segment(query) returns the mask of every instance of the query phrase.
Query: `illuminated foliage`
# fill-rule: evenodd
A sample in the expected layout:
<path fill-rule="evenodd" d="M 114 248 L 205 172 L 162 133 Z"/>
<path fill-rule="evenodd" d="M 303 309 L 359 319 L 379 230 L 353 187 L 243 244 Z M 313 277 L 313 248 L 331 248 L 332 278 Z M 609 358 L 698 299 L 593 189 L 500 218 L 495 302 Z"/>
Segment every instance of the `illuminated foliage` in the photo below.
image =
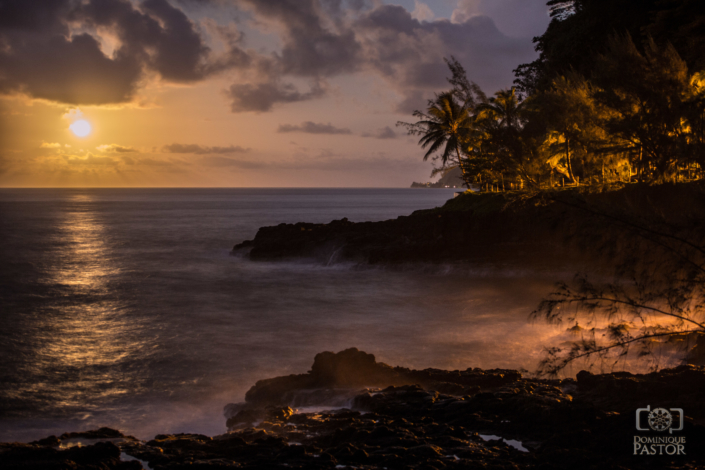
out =
<path fill-rule="evenodd" d="M 454 59 L 446 60 L 453 77 L 449 79 L 452 89 L 437 96 L 426 111 L 418 111 L 413 115 L 420 120 L 414 124 L 402 123 L 410 133 L 423 136 L 419 144 L 427 150 L 424 159 L 437 152 L 442 169 L 460 164 L 466 181 L 504 188 L 506 178 L 536 187 L 554 186 L 559 183 L 601 185 L 616 183 L 682 181 L 702 178 L 705 160 L 705 76 L 698 67 L 705 66 L 701 45 L 705 45 L 705 2 L 660 0 L 550 0 L 552 20 L 545 34 L 535 40 L 540 57 L 533 63 L 520 66 L 517 72 L 518 87 L 500 91 L 488 99 L 477 85 L 468 80 L 464 68 Z"/>
<path fill-rule="evenodd" d="M 613 234 L 607 243 L 614 243 L 614 235 L 628 241 L 628 246 L 620 246 L 615 280 L 611 282 L 595 281 L 582 274 L 577 276 L 572 283 L 559 283 L 555 292 L 544 299 L 532 314 L 533 319 L 541 319 L 553 324 L 575 325 L 568 330 L 578 338 L 546 349 L 538 371 L 540 375 L 556 375 L 575 362 L 582 368 L 596 367 L 611 370 L 623 361 L 637 360 L 640 366 L 655 370 L 674 361 L 702 361 L 705 344 L 705 313 L 703 301 L 705 282 L 705 254 L 701 224 L 695 223 L 685 227 L 654 220 L 639 220 L 633 215 L 611 211 L 601 212 L 576 204 L 574 208 L 594 219 L 592 223 Z"/>

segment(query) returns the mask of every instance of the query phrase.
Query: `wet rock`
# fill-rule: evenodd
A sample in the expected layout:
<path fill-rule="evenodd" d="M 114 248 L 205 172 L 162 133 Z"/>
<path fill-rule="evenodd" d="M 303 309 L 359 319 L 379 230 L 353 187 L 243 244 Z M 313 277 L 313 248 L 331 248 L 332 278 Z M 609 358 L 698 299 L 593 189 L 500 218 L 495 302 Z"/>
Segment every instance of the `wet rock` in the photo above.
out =
<path fill-rule="evenodd" d="M 688 416 L 705 423 L 705 402 L 699 399 L 700 391 L 705 389 L 705 366 L 684 365 L 647 374 L 634 374 L 623 372 L 596 375 L 586 371 L 579 372 L 576 377 L 576 390 L 572 393 L 582 401 L 587 401 L 604 410 L 626 413 L 634 413 L 636 409 L 650 404 L 668 408 L 683 408 L 687 411 Z"/>
<path fill-rule="evenodd" d="M 579 373 L 576 381 L 526 379 L 514 371 L 468 369 L 464 371 L 414 370 L 378 365 L 372 356 L 353 350 L 341 355 L 321 355 L 305 378 L 350 385 L 343 373 L 358 374 L 360 370 L 387 370 L 393 380 L 419 378 L 421 383 L 397 384 L 359 391 L 350 404 L 355 408 L 313 413 L 297 413 L 287 405 L 263 405 L 257 400 L 231 406 L 229 420 L 254 421 L 253 426 L 243 427 L 214 438 L 199 434 L 162 434 L 147 442 L 126 439 L 64 450 L 47 445 L 60 440 L 54 436 L 31 444 L 0 444 L 1 468 L 121 470 L 141 468 L 139 461 L 121 462 L 120 452 L 147 462 L 153 470 L 232 468 L 261 469 L 284 468 L 317 469 L 433 469 L 593 469 L 598 470 L 703 468 L 705 451 L 698 443 L 705 442 L 705 429 L 694 416 L 698 416 L 705 368 L 687 366 L 644 375 Z M 647 405 L 670 406 L 654 399 L 668 396 L 687 412 L 683 434 L 687 439 L 687 455 L 675 457 L 657 456 L 642 458 L 633 455 L 634 409 Z M 295 375 L 295 379 L 282 381 L 286 387 L 308 382 Z M 114 436 L 114 433 L 89 431 L 81 436 Z M 455 393 L 461 389 L 474 391 L 462 396 Z M 287 397 L 283 385 L 276 396 Z M 458 384 L 458 389 L 444 384 Z M 648 394 L 651 387 L 657 395 Z"/>
<path fill-rule="evenodd" d="M 345 387 L 365 385 L 374 385 L 378 383 L 394 380 L 394 369 L 384 363 L 377 363 L 374 355 L 363 352 L 355 348 L 350 348 L 336 354 L 331 352 L 324 352 L 316 355 L 310 373 L 316 380 L 315 386 L 330 386 Z"/>
<path fill-rule="evenodd" d="M 96 430 L 92 430 L 81 432 L 64 433 L 58 438 L 61 440 L 82 438 L 85 439 L 114 439 L 123 438 L 134 439 L 134 437 L 125 435 L 118 430 L 106 427 L 103 427 Z"/>
<path fill-rule="evenodd" d="M 280 420 L 284 420 L 288 418 L 294 414 L 294 410 L 290 407 L 271 407 L 266 410 L 265 417 L 268 419 Z"/>
<path fill-rule="evenodd" d="M 41 439 L 37 441 L 32 442 L 31 444 L 36 444 L 36 445 L 52 447 L 57 447 L 60 445 L 61 441 L 60 439 L 53 435 L 46 438 Z"/>
<path fill-rule="evenodd" d="M 0 444 L 0 459 L 3 470 L 50 470 L 89 469 L 120 470 L 141 469 L 142 465 L 137 462 L 121 462 L 120 457 L 120 449 L 114 444 L 110 442 L 99 442 L 93 445 L 60 449 L 32 444 Z"/>
<path fill-rule="evenodd" d="M 258 409 L 242 409 L 233 416 L 227 419 L 226 424 L 227 428 L 230 430 L 237 428 L 241 428 L 252 427 L 254 423 L 262 420 L 264 416 L 263 410 Z"/>
<path fill-rule="evenodd" d="M 287 406 L 297 407 L 306 406 L 348 406 L 354 397 L 360 394 L 364 387 L 378 387 L 412 385 L 420 384 L 424 388 L 441 391 L 446 394 L 466 395 L 476 393 L 484 388 L 490 388 L 512 383 L 522 378 L 518 371 L 497 369 L 491 370 L 470 369 L 463 371 L 443 371 L 438 369 L 412 370 L 401 367 L 392 367 L 383 363 L 376 362 L 374 355 L 351 348 L 338 353 L 326 352 L 317 354 L 310 371 L 306 374 L 291 375 L 258 381 L 246 394 L 246 407 Z M 243 409 L 241 404 L 226 405 L 225 416 L 232 417 L 235 410 Z"/>

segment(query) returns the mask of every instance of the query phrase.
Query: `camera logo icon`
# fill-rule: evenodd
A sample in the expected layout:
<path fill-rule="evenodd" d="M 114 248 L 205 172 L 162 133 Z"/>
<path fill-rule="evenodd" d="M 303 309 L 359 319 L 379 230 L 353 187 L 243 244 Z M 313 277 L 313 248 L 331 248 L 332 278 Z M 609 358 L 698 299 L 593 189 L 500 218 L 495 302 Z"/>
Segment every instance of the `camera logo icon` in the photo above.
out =
<path fill-rule="evenodd" d="M 645 408 L 638 408 L 636 412 L 636 429 L 640 431 L 649 431 L 649 429 L 659 432 L 665 432 L 667 429 L 671 434 L 675 431 L 679 431 L 683 430 L 684 424 L 684 414 L 682 409 L 678 408 L 669 408 L 671 409 L 659 408 L 651 409 L 650 404 Z M 677 413 L 679 424 L 678 428 L 673 427 L 674 421 L 673 412 Z M 649 428 L 642 426 L 644 417 Z"/>

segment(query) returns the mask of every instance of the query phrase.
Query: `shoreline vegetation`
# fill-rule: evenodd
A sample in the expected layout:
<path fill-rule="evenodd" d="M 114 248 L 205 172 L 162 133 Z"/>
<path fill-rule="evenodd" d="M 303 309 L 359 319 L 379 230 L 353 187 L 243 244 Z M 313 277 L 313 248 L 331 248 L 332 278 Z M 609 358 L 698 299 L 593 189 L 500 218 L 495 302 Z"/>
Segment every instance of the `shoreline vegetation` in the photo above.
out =
<path fill-rule="evenodd" d="M 662 368 L 660 356 L 672 354 L 669 344 L 678 344 L 683 361 L 705 348 L 704 286 L 705 282 L 705 252 L 702 225 L 694 220 L 702 216 L 702 195 L 681 199 L 680 184 L 698 184 L 705 176 L 705 39 L 703 2 L 659 0 L 601 2 L 592 0 L 548 0 L 551 19 L 546 32 L 533 40 L 539 57 L 532 63 L 517 66 L 514 85 L 488 96 L 477 84 L 469 80 L 464 66 L 453 57 L 447 58 L 450 89 L 437 93 L 424 109 L 413 112 L 414 122 L 397 122 L 410 135 L 418 137 L 424 160 L 432 159 L 436 164 L 431 176 L 459 169 L 466 188 L 479 187 L 482 192 L 512 195 L 473 200 L 467 193 L 445 205 L 436 215 L 442 219 L 451 208 L 462 207 L 473 215 L 476 224 L 456 223 L 452 230 L 430 231 L 454 246 L 460 259 L 479 259 L 480 252 L 465 247 L 469 245 L 492 248 L 494 257 L 502 257 L 501 246 L 516 255 L 517 248 L 532 252 L 539 264 L 551 259 L 569 262 L 552 266 L 580 266 L 572 283 L 560 282 L 531 315 L 552 323 L 570 322 L 580 339 L 548 348 L 538 372 L 553 376 L 575 361 L 596 359 L 616 365 L 632 357 L 654 369 Z M 641 191 L 647 200 L 665 198 L 666 204 L 644 212 L 643 204 L 631 205 L 620 196 Z M 490 216 L 502 202 L 517 209 L 497 222 Z M 368 262 L 397 261 L 388 253 L 372 250 L 366 254 Z M 587 258 L 603 259 L 610 252 L 610 267 L 599 271 Z M 429 249 L 417 241 L 412 248 L 448 258 L 450 253 Z M 524 241 L 513 248 L 507 232 Z M 669 183 L 677 185 L 665 190 L 644 189 L 646 184 L 666 188 Z M 577 209 L 581 215 L 562 213 L 559 207 Z M 558 221 L 553 232 L 545 229 L 551 219 Z M 592 281 L 607 276 L 611 268 L 613 280 Z M 578 242 L 567 250 L 566 237 Z M 526 206 L 530 203 L 541 210 L 531 212 Z M 263 252 L 253 246 L 253 259 Z M 586 261 L 593 273 L 582 271 Z M 414 250 L 407 250 L 409 258 L 414 259 Z M 395 240 L 404 244 L 408 236 Z"/>
<path fill-rule="evenodd" d="M 547 3 L 552 19 L 545 34 L 534 39 L 539 58 L 516 69 L 515 86 L 489 96 L 476 84 L 468 79 L 465 68 L 453 57 L 445 59 L 452 75 L 448 80 L 451 89 L 435 94 L 424 109 L 413 112 L 414 122 L 397 122 L 410 135 L 418 137 L 424 160 L 432 159 L 437 165 L 431 176 L 459 168 L 466 187 L 474 185 L 484 191 L 539 190 L 570 186 L 595 186 L 634 182 L 647 183 L 683 182 L 703 179 L 705 163 L 705 62 L 703 54 L 702 7 L 695 1 L 621 0 L 609 3 L 586 0 L 552 0 Z"/>

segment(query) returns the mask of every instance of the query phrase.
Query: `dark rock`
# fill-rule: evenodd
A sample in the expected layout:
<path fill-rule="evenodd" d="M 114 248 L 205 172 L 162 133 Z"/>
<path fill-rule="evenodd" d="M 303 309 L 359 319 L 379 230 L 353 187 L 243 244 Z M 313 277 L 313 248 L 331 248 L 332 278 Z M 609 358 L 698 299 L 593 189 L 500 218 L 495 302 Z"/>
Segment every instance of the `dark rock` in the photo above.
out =
<path fill-rule="evenodd" d="M 246 404 L 230 404 L 226 406 L 225 417 L 234 418 L 233 412 L 241 410 L 245 407 L 254 408 L 263 408 L 267 406 L 299 406 L 328 405 L 340 407 L 352 401 L 364 387 L 376 387 L 412 385 L 419 384 L 424 388 L 440 391 L 444 393 L 461 395 L 469 393 L 475 393 L 483 388 L 489 388 L 511 383 L 521 379 L 521 374 L 516 371 L 497 369 L 491 370 L 469 369 L 465 371 L 444 371 L 436 369 L 412 370 L 376 362 L 374 355 L 362 352 L 354 347 L 337 353 L 327 352 L 317 354 L 311 369 L 307 374 L 291 375 L 258 381 L 246 394 Z M 237 420 L 244 423 L 247 416 L 243 415 Z M 260 419 L 252 416 L 250 423 Z"/>
<path fill-rule="evenodd" d="M 120 438 L 117 446 L 110 442 L 61 450 L 40 443 L 57 442 L 55 437 L 28 444 L 0 444 L 2 469 L 48 469 L 125 470 L 141 468 L 139 461 L 120 462 L 120 450 L 148 463 L 155 470 L 231 468 L 263 469 L 282 468 L 319 469 L 349 468 L 428 469 L 594 469 L 598 470 L 703 468 L 705 450 L 697 443 L 705 441 L 701 398 L 705 376 L 704 367 L 685 366 L 649 374 L 578 374 L 577 381 L 526 379 L 514 371 L 468 369 L 464 371 L 412 370 L 378 365 L 372 356 L 351 349 L 342 355 L 318 355 L 311 372 L 282 381 L 277 393 L 283 398 L 285 387 L 317 382 L 351 384 L 345 373 L 386 370 L 391 380 L 418 378 L 421 384 L 392 383 L 382 388 L 363 390 L 352 400 L 357 410 L 343 409 L 312 414 L 295 413 L 288 406 L 262 406 L 255 400 L 229 408 L 235 416 L 261 416 L 264 422 L 214 438 L 198 434 L 162 434 L 146 443 Z M 684 408 L 687 418 L 681 435 L 687 437 L 687 456 L 633 456 L 634 410 L 646 405 Z M 433 389 L 444 388 L 446 392 L 460 390 L 446 384 L 456 384 L 464 390 L 477 387 L 478 393 L 460 396 Z M 82 436 L 115 436 L 111 433 L 90 431 Z M 528 452 L 514 448 L 512 440 L 518 441 Z"/>
<path fill-rule="evenodd" d="M 90 439 L 114 439 L 121 438 L 134 439 L 134 437 L 126 436 L 119 431 L 111 428 L 103 427 L 96 430 L 92 430 L 83 432 L 74 432 L 62 434 L 58 439 L 62 440 L 79 438 Z"/>
<path fill-rule="evenodd" d="M 133 468 L 141 468 L 141 464 L 137 463 L 138 467 L 133 464 L 126 464 L 120 461 L 120 450 L 115 444 L 108 442 L 99 442 L 93 445 L 77 447 L 61 450 L 44 446 L 29 444 L 0 444 L 0 459 L 3 470 L 53 470 L 86 469 L 119 470 Z"/>
<path fill-rule="evenodd" d="M 231 417 L 226 421 L 226 425 L 229 429 L 233 429 L 237 427 L 251 427 L 254 423 L 263 419 L 264 415 L 263 410 L 255 409 L 245 409 L 238 412 L 235 416 Z"/>
<path fill-rule="evenodd" d="M 41 439 L 37 441 L 32 442 L 31 444 L 42 445 L 40 446 L 56 447 L 60 445 L 61 441 L 55 436 L 53 435 L 46 438 Z"/>
<path fill-rule="evenodd" d="M 286 407 L 271 407 L 267 409 L 265 415 L 267 419 L 284 420 L 288 418 L 294 414 L 294 410 L 288 406 Z"/>
<path fill-rule="evenodd" d="M 353 347 L 335 354 L 331 352 L 324 352 L 316 355 L 310 372 L 311 376 L 315 378 L 317 386 L 330 386 L 345 387 L 365 385 L 373 385 L 380 382 L 389 381 L 394 369 L 384 363 L 377 363 L 374 355 L 365 353 Z"/>
<path fill-rule="evenodd" d="M 465 194 L 450 200 L 441 208 L 418 211 L 392 220 L 354 223 L 344 219 L 326 224 L 301 223 L 287 224 L 260 228 L 253 239 L 236 245 L 232 253 L 248 257 L 253 260 L 274 260 L 292 258 L 307 258 L 325 264 L 342 260 L 365 264 L 401 265 L 470 262 L 555 269 L 585 265 L 600 268 L 599 257 L 594 256 L 595 252 L 607 253 L 605 245 L 618 246 L 614 241 L 623 238 L 623 227 L 616 227 L 597 214 L 610 214 L 616 218 L 640 219 L 662 222 L 672 226 L 690 226 L 695 240 L 700 239 L 705 227 L 705 185 L 699 182 L 679 185 L 629 185 L 620 190 L 601 193 L 582 192 L 580 189 L 532 194 L 501 193 Z M 622 250 L 624 256 L 630 252 L 643 257 L 653 247 L 646 242 L 630 238 L 630 250 Z"/>

